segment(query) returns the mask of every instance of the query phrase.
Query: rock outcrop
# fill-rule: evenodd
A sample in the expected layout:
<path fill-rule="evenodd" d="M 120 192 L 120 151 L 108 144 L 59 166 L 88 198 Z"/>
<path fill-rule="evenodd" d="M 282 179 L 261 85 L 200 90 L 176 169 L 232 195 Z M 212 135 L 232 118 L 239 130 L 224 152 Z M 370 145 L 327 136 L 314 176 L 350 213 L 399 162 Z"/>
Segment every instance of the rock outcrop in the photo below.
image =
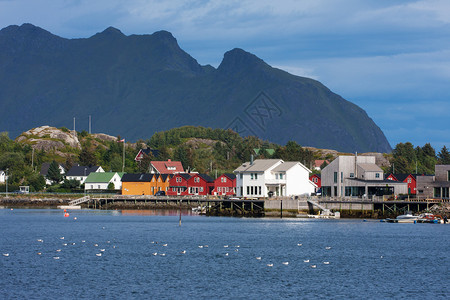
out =
<path fill-rule="evenodd" d="M 25 143 L 31 145 L 34 149 L 47 151 L 52 150 L 59 150 L 64 148 L 67 146 L 74 148 L 82 149 L 80 143 L 76 135 L 75 135 L 70 131 L 48 126 L 41 126 L 27 131 L 22 133 L 19 137 L 16 138 L 16 142 Z"/>

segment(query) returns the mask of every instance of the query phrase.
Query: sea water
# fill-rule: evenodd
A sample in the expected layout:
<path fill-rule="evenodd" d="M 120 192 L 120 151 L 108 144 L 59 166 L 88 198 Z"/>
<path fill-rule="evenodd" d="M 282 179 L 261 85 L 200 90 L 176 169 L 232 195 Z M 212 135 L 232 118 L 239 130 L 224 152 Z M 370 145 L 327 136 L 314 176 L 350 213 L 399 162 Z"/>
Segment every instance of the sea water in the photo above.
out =
<path fill-rule="evenodd" d="M 148 211 L 109 211 L 87 210 L 70 211 L 69 218 L 59 209 L 0 209 L 0 299 L 69 299 L 77 298 L 100 299 L 269 299 L 342 299 L 447 298 L 450 279 L 450 226 L 430 224 L 399 224 L 381 223 L 375 220 L 327 220 L 211 217 L 183 214 L 180 227 L 178 212 Z"/>

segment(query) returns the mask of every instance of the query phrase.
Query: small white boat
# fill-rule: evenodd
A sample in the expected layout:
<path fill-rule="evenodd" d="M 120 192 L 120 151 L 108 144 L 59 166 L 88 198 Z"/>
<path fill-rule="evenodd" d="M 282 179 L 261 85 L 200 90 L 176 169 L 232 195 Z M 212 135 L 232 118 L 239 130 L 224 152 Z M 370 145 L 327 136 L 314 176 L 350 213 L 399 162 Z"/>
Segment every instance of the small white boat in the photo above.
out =
<path fill-rule="evenodd" d="M 419 218 L 419 216 L 415 216 L 410 213 L 408 213 L 406 214 L 397 216 L 395 219 L 387 219 L 384 221 L 391 223 L 412 223 L 416 222 Z"/>

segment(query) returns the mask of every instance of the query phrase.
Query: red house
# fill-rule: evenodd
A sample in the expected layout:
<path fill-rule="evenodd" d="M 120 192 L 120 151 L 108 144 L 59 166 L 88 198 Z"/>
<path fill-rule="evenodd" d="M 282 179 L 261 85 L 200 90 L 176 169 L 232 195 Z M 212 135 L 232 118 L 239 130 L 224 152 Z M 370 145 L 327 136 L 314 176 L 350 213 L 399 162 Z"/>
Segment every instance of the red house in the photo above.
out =
<path fill-rule="evenodd" d="M 390 173 L 386 178 L 388 180 L 398 181 L 407 183 L 408 187 L 408 194 L 415 194 L 417 193 L 416 188 L 416 177 L 422 175 L 420 174 L 394 174 Z"/>
<path fill-rule="evenodd" d="M 319 174 L 313 174 L 309 177 L 311 181 L 317 185 L 317 187 L 315 191 L 316 192 L 318 192 L 321 187 L 321 175 Z"/>
<path fill-rule="evenodd" d="M 183 173 L 184 173 L 184 170 L 182 165 L 180 161 L 171 161 L 169 158 L 168 161 L 151 161 L 150 168 L 150 173 L 168 174 Z"/>
<path fill-rule="evenodd" d="M 214 188 L 212 192 L 212 194 L 217 195 L 235 195 L 236 191 L 236 175 L 234 174 L 226 173 L 214 180 Z"/>
<path fill-rule="evenodd" d="M 211 195 L 214 188 L 214 179 L 209 176 L 205 174 L 192 174 L 192 176 L 188 179 L 187 183 L 188 189 L 188 195 Z"/>
<path fill-rule="evenodd" d="M 184 195 L 188 195 L 188 180 L 192 177 L 190 174 L 184 173 L 178 173 L 173 176 L 169 181 L 169 187 L 166 194 L 170 196 Z"/>

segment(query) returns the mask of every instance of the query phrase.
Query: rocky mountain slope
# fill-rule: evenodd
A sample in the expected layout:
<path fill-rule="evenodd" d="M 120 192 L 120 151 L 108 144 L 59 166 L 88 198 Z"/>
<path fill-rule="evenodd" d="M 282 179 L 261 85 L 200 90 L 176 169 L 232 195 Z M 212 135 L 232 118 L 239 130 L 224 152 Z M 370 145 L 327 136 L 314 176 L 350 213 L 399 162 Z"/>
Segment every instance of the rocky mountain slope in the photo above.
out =
<path fill-rule="evenodd" d="M 77 130 L 88 129 L 88 116 L 92 115 L 95 131 L 118 134 L 128 140 L 150 137 L 155 132 L 185 125 L 197 125 L 215 128 L 231 128 L 242 135 L 252 135 L 281 144 L 294 140 L 304 146 L 334 149 L 347 152 L 390 152 L 391 148 L 381 130 L 362 109 L 332 92 L 318 81 L 293 75 L 272 67 L 256 56 L 241 49 L 234 49 L 226 53 L 219 67 L 203 66 L 179 47 L 175 38 L 168 32 L 162 31 L 147 35 L 125 35 L 115 28 L 110 28 L 87 39 L 67 39 L 59 37 L 31 24 L 19 26 L 10 26 L 0 30 L 0 102 L 3 108 L 0 112 L 0 130 L 9 131 L 11 136 L 41 124 L 50 124 L 57 127 L 72 127 L 73 116 L 77 118 Z"/>

